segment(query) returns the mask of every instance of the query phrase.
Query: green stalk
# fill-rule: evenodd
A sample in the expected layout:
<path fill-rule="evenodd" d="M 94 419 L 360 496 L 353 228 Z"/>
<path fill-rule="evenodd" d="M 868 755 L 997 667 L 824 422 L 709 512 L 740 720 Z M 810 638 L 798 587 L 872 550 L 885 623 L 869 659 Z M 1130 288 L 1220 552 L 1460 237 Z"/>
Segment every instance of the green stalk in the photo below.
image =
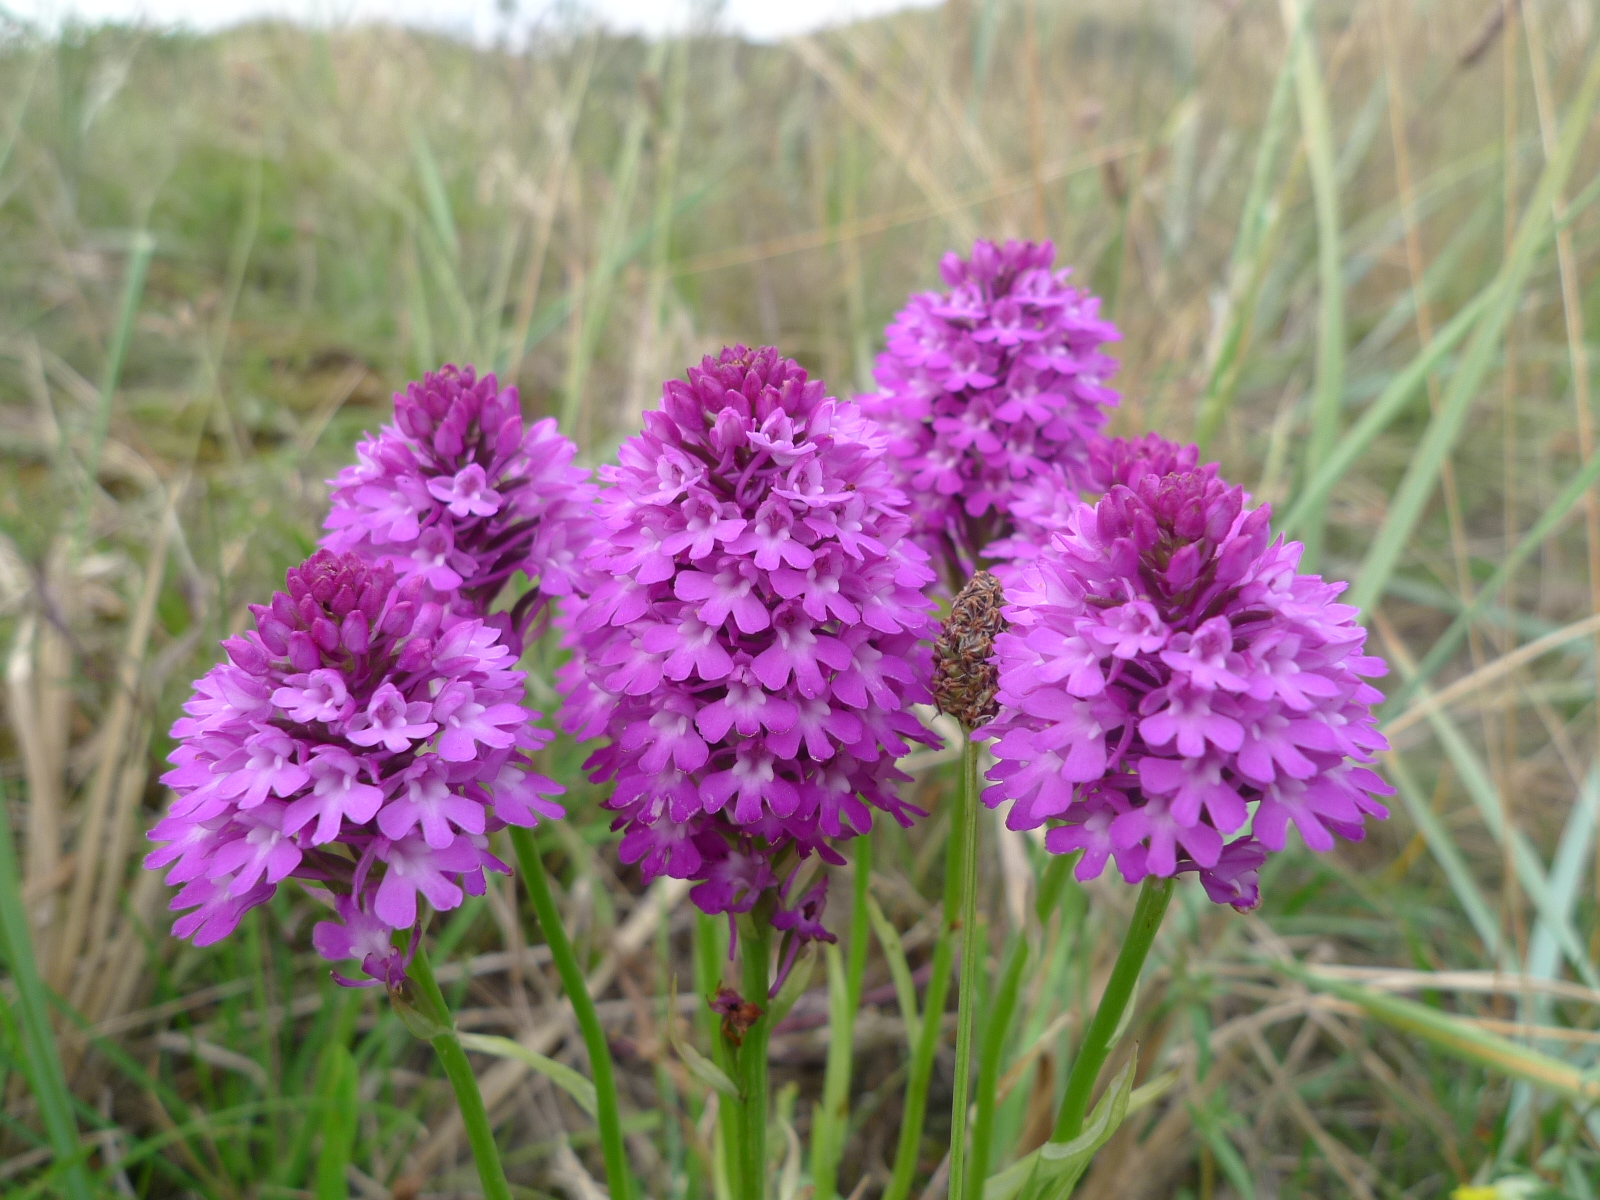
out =
<path fill-rule="evenodd" d="M 1051 1140 L 1057 1142 L 1068 1142 L 1080 1133 L 1098 1075 L 1111 1050 L 1126 1007 L 1132 995 L 1174 889 L 1174 879 L 1148 876 L 1141 889 L 1131 924 L 1098 1007 L 1081 1046 L 1068 1081 Z"/>
<path fill-rule="evenodd" d="M 414 988 L 408 989 L 421 1021 L 407 1020 L 413 1032 L 425 1037 L 433 1047 L 453 1088 L 486 1200 L 511 1200 L 511 1194 L 495 1141 L 491 1124 L 469 1061 L 457 1037 L 452 1018 L 433 973 L 425 950 L 420 945 L 408 968 L 408 975 Z"/>
<path fill-rule="evenodd" d="M 720 1031 L 716 1015 L 709 1007 L 709 1002 L 721 981 L 724 960 L 719 935 L 719 919 L 695 910 L 692 930 L 695 956 L 696 988 L 702 1002 L 701 1015 L 715 1065 L 731 1078 L 736 1076 L 737 1069 L 731 1047 Z M 739 1148 L 742 1144 L 741 1111 L 737 1105 L 717 1097 L 717 1122 L 721 1135 L 718 1139 L 724 1173 L 731 1195 L 740 1195 Z"/>
<path fill-rule="evenodd" d="M 907 1080 L 902 1119 L 891 1180 L 882 1200 L 905 1200 L 909 1196 L 919 1152 L 934 1059 L 941 1037 L 942 1017 L 952 969 L 960 899 L 959 891 L 964 869 L 961 843 L 954 834 L 961 824 L 960 812 L 954 815 L 948 852 L 942 926 L 934 949 L 918 1041 L 914 1049 Z M 965 802 L 958 796 L 958 806 Z"/>
<path fill-rule="evenodd" d="M 745 1033 L 738 1055 L 739 1079 L 742 1096 L 741 1200 L 765 1200 L 768 1075 L 767 1049 L 771 1020 L 771 1006 L 767 996 L 772 934 L 770 922 L 770 899 L 764 896 L 748 919 L 740 921 L 739 928 L 743 994 L 746 1002 L 760 1006 L 762 1013 Z"/>
<path fill-rule="evenodd" d="M 632 1191 L 624 1143 L 616 1083 L 610 1051 L 583 973 L 563 925 L 531 830 L 512 826 L 510 833 L 519 869 L 574 1014 L 587 1051 L 598 1103 L 597 1121 L 609 1192 L 613 1200 L 627 1200 Z"/>
<path fill-rule="evenodd" d="M 960 970 L 958 996 L 955 1075 L 952 1110 L 949 1183 L 949 1200 L 962 1200 L 966 1189 L 966 1138 L 971 1066 L 974 1013 L 979 965 L 982 958 L 976 913 L 978 819 L 977 786 L 978 746 L 963 725 L 962 782 L 958 814 L 960 841 Z"/>
<path fill-rule="evenodd" d="M 981 1197 L 993 1143 L 997 1088 L 1006 1044 L 1015 1010 L 1021 979 L 1029 957 L 1028 943 L 1019 931 L 1012 936 L 993 1001 L 986 1012 L 983 1042 L 979 1057 L 979 1068 L 967 1189 L 967 1196 Z"/>

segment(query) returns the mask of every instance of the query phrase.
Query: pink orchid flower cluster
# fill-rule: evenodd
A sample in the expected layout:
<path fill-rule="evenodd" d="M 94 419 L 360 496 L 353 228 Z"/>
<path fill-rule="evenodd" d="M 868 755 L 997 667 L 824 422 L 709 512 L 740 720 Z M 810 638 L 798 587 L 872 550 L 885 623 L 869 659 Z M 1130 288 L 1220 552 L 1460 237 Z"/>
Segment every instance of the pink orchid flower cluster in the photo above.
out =
<path fill-rule="evenodd" d="M 1387 747 L 1371 707 L 1382 696 L 1365 680 L 1385 671 L 1382 660 L 1362 654 L 1365 635 L 1354 608 L 1335 602 L 1344 585 L 1297 573 L 1301 545 L 1270 540 L 1268 506 L 1246 510 L 1244 492 L 1220 479 L 1214 464 L 1197 468 L 1197 451 L 1152 438 L 1103 444 L 1094 455 L 1098 484 L 1107 490 L 1095 506 L 1079 502 L 1030 555 L 1016 555 L 1004 572 L 1011 629 L 996 639 L 1001 713 L 982 734 L 997 737 L 986 803 L 1012 802 L 1007 824 L 1024 830 L 1050 823 L 1045 846 L 1054 853 L 1081 851 L 1078 878 L 1097 877 L 1112 856 L 1127 881 L 1194 870 L 1212 900 L 1248 910 L 1259 902 L 1258 871 L 1269 851 L 1283 850 L 1290 822 L 1311 850 L 1329 851 L 1336 837 L 1360 840 L 1366 818 L 1388 815 L 1375 797 L 1393 792 L 1366 764 Z"/>
<path fill-rule="evenodd" d="M 515 667 L 525 635 L 547 597 L 572 591 L 574 548 L 585 539 L 593 488 L 571 463 L 575 448 L 546 420 L 525 429 L 515 388 L 499 389 L 494 378 L 449 366 L 396 396 L 394 423 L 360 445 L 358 462 L 336 478 L 325 546 L 287 576 L 287 590 L 251 608 L 257 628 L 222 643 L 228 658 L 201 678 L 173 731 L 173 802 L 149 836 L 160 845 L 145 860 L 177 886 L 175 935 L 216 942 L 291 875 L 324 887 L 337 919 L 317 924 L 312 942 L 327 959 L 360 963 L 365 985 L 400 983 L 420 929 L 418 897 L 442 911 L 485 889 L 484 871 L 508 869 L 488 851 L 488 834 L 509 824 L 528 826 L 564 813 L 551 798 L 564 790 L 534 769 L 531 755 L 551 740 L 525 705 L 525 674 Z M 534 584 L 509 613 L 487 611 L 503 587 L 519 570 Z"/>
<path fill-rule="evenodd" d="M 910 536 L 912 520 L 892 479 L 884 437 L 853 403 L 839 401 L 778 350 L 735 346 L 665 386 L 660 410 L 645 414 L 643 431 L 620 446 L 618 464 L 602 468 L 597 537 L 586 551 L 587 592 L 565 617 L 573 660 L 561 671 L 565 727 L 578 738 L 609 737 L 588 762 L 594 781 L 612 780 L 621 858 L 645 874 L 696 880 L 691 898 L 707 913 L 746 913 L 786 866 L 814 853 L 841 863 L 825 839 L 851 837 L 871 829 L 873 807 L 907 824 L 916 811 L 897 795 L 895 760 L 930 737 L 909 710 L 928 699 L 931 569 Z M 814 924 L 793 916 L 788 925 L 809 938 Z M 793 912 L 820 908 L 809 892 Z"/>
<path fill-rule="evenodd" d="M 1116 364 L 1098 348 L 1120 336 L 1114 325 L 1100 317 L 1098 298 L 1067 285 L 1068 270 L 1053 270 L 1053 244 L 1009 241 L 1002 247 L 980 239 L 966 260 L 948 253 L 940 265 L 949 292 L 916 294 L 886 329 L 887 348 L 874 369 L 879 392 L 860 398 L 864 411 L 885 426 L 900 477 L 919 516 L 919 538 L 955 577 L 971 574 L 987 544 L 1010 534 L 1013 502 L 1028 481 L 1047 478 L 1063 491 L 1082 483 L 1089 443 L 1119 397 L 1104 384 Z"/>
<path fill-rule="evenodd" d="M 995 641 L 1000 715 L 974 736 L 997 738 L 985 799 L 1057 853 L 1080 852 L 1079 878 L 1096 876 L 1112 858 L 1127 880 L 1195 871 L 1212 899 L 1246 909 L 1259 901 L 1258 868 L 1294 826 L 1314 851 L 1360 835 L 1389 789 L 1367 765 L 1382 748 L 1368 677 L 1383 673 L 1337 584 L 1297 573 L 1300 546 L 1269 539 L 1268 515 L 1187 445 L 1101 438 L 1113 364 L 1098 348 L 1118 336 L 1092 297 L 1067 286 L 1050 243 L 984 243 L 940 266 L 949 291 L 915 296 L 890 327 L 875 394 L 843 402 L 774 348 L 729 347 L 672 382 L 594 487 L 551 420 L 525 426 L 515 389 L 451 366 L 396 394 L 394 418 L 334 480 L 325 540 L 202 679 L 173 730 L 172 802 L 147 861 L 178 887 L 176 934 L 213 943 L 292 875 L 324 888 L 336 917 L 315 927 L 313 943 L 329 960 L 359 962 L 366 984 L 400 982 L 419 930 L 419 900 L 449 910 L 503 866 L 487 849 L 490 832 L 563 815 L 532 757 L 552 736 L 535 726 L 516 661 L 556 600 L 570 660 L 559 669 L 563 726 L 578 739 L 606 738 L 585 764 L 595 782 L 608 782 L 622 861 L 694 883 L 691 899 L 707 913 L 748 913 L 765 893 L 789 963 L 802 942 L 824 940 L 825 879 L 788 902 L 801 860 L 845 861 L 828 843 L 870 831 L 875 810 L 906 824 L 921 814 L 897 793 L 899 757 L 937 741 L 911 710 L 929 701 L 936 557 L 954 586 L 987 562 L 1004 583 L 1010 629 Z M 493 606 L 519 572 L 529 586 L 507 610 Z"/>

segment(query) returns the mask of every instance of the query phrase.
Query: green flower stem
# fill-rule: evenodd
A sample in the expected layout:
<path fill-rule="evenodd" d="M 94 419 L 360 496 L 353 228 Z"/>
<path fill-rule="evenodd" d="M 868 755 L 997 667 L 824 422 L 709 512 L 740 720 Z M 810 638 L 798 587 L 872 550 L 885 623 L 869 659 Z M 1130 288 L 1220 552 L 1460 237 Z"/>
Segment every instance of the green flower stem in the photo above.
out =
<path fill-rule="evenodd" d="M 1141 888 L 1131 924 L 1098 1007 L 1072 1067 L 1051 1140 L 1058 1142 L 1068 1141 L 1080 1134 L 1097 1077 L 1111 1050 L 1114 1037 L 1155 938 L 1174 889 L 1174 879 L 1148 876 Z"/>
<path fill-rule="evenodd" d="M 741 1200 L 765 1200 L 768 1070 L 767 1051 L 771 1022 L 771 1004 L 768 998 L 770 957 L 772 937 L 769 894 L 760 900 L 748 918 L 739 922 L 739 951 L 742 962 L 742 989 L 746 1002 L 761 1007 L 761 1015 L 745 1033 L 738 1054 L 742 1100 Z"/>
<path fill-rule="evenodd" d="M 978 973 L 984 956 L 976 913 L 978 821 L 977 780 L 978 745 L 963 725 L 962 782 L 959 831 L 960 841 L 960 969 L 958 995 L 955 1074 L 952 1107 L 949 1184 L 949 1200 L 963 1200 L 966 1187 L 967 1121 Z"/>
<path fill-rule="evenodd" d="M 913 1050 L 902 1111 L 902 1119 L 890 1183 L 882 1200 L 907 1200 L 911 1189 L 921 1143 L 928 1093 L 936 1053 L 942 1034 L 942 1017 L 951 977 L 961 897 L 960 888 L 965 869 L 962 844 L 958 831 L 963 827 L 966 799 L 964 786 L 952 815 L 951 836 L 948 843 L 942 927 L 934 949 L 924 1003 L 919 1040 Z"/>
<path fill-rule="evenodd" d="M 598 1102 L 597 1122 L 609 1193 L 613 1200 L 628 1200 L 633 1193 L 624 1143 L 615 1074 L 609 1047 L 583 973 L 563 925 L 531 829 L 511 827 L 510 834 L 519 869 L 533 905 L 536 916 L 574 1014 L 586 1048 Z"/>
<path fill-rule="evenodd" d="M 984 1035 L 980 1052 L 976 1097 L 976 1113 L 972 1129 L 972 1141 L 967 1183 L 967 1197 L 981 1197 L 993 1143 L 997 1088 L 1006 1044 L 1015 1010 L 1021 979 L 1029 957 L 1028 943 L 1021 933 L 1014 933 L 1010 939 L 998 984 L 985 1014 Z"/>
<path fill-rule="evenodd" d="M 511 1200 L 511 1194 L 487 1112 L 471 1065 L 457 1037 L 452 1017 L 432 971 L 426 952 L 420 945 L 408 968 L 412 996 L 419 1014 L 435 1029 L 428 1038 L 453 1088 L 486 1200 Z"/>
<path fill-rule="evenodd" d="M 734 1051 L 720 1030 L 717 1016 L 709 1007 L 709 1002 L 721 981 L 724 958 L 719 935 L 720 919 L 700 912 L 695 909 L 693 932 L 697 991 L 702 1001 L 701 1018 L 715 1065 L 731 1078 L 736 1078 L 737 1068 Z M 740 1106 L 713 1094 L 717 1101 L 717 1119 L 725 1178 L 731 1195 L 740 1196 L 739 1152 L 743 1143 Z"/>

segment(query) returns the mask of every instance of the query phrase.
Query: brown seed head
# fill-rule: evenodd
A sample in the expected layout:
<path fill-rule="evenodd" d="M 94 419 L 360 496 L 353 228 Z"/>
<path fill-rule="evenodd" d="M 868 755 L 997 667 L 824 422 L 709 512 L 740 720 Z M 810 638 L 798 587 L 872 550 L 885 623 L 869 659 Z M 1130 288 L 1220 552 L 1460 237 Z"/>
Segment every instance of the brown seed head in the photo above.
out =
<path fill-rule="evenodd" d="M 995 696 L 998 684 L 998 670 L 991 662 L 994 638 L 1007 627 L 1001 613 L 1003 597 L 1000 581 L 989 571 L 978 571 L 955 598 L 952 610 L 935 645 L 934 697 L 939 711 L 955 717 L 968 731 L 990 722 L 999 711 Z"/>

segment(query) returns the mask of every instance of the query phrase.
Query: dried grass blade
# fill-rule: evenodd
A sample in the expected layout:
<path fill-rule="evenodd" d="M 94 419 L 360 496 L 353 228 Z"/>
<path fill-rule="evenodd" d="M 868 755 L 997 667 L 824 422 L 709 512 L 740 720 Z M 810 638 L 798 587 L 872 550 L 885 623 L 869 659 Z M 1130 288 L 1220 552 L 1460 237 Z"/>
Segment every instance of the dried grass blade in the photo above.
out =
<path fill-rule="evenodd" d="M 75 868 L 65 924 L 57 947 L 52 973 L 59 990 L 67 990 L 75 975 L 88 927 L 96 869 L 102 854 L 112 790 L 116 782 L 134 713 L 141 669 L 154 620 L 166 564 L 175 494 L 157 527 L 139 601 L 128 630 L 128 636 L 117 677 L 116 690 L 106 721 L 101 754 L 85 803 L 85 814 L 75 853 Z"/>

